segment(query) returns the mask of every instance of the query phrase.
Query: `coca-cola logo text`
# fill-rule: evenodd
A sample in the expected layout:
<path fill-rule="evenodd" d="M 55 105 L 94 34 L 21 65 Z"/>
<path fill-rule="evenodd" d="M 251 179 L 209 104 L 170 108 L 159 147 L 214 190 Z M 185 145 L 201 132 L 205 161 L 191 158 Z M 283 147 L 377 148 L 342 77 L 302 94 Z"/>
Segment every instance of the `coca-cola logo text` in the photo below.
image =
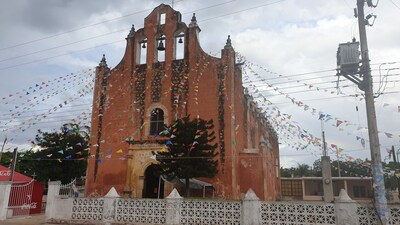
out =
<path fill-rule="evenodd" d="M 8 176 L 8 178 L 11 174 L 11 171 L 9 170 L 1 170 L 0 172 L 0 176 Z"/>
<path fill-rule="evenodd" d="M 37 202 L 33 202 L 29 204 L 26 204 L 26 203 L 21 206 L 21 209 L 36 209 L 37 207 Z"/>

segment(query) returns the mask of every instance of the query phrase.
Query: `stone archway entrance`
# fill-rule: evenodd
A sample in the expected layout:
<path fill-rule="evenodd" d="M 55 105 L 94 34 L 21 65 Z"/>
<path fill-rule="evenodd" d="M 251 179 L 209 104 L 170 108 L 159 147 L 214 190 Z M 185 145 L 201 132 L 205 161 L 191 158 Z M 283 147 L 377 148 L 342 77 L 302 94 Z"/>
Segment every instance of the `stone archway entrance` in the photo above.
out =
<path fill-rule="evenodd" d="M 156 165 L 152 164 L 153 165 L 148 166 L 144 174 L 144 182 L 142 196 L 144 198 L 164 198 L 164 182 L 159 175 L 155 175 L 156 167 Z"/>

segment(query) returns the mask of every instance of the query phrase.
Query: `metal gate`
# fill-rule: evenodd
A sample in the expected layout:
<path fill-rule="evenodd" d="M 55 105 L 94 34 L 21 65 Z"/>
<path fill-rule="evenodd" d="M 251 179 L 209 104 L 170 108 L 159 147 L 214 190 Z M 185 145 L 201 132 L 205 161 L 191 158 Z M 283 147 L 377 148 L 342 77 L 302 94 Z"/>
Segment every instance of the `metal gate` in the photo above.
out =
<path fill-rule="evenodd" d="M 76 190 L 76 177 L 75 179 L 70 182 L 71 183 L 66 184 L 62 184 L 60 185 L 59 196 L 61 197 L 78 197 L 76 196 L 75 196 Z"/>
<path fill-rule="evenodd" d="M 30 214 L 31 205 L 32 201 L 32 196 L 34 184 L 34 180 L 33 179 L 29 182 L 24 184 L 12 184 L 10 194 L 8 206 L 8 211 L 7 216 L 25 216 Z"/>

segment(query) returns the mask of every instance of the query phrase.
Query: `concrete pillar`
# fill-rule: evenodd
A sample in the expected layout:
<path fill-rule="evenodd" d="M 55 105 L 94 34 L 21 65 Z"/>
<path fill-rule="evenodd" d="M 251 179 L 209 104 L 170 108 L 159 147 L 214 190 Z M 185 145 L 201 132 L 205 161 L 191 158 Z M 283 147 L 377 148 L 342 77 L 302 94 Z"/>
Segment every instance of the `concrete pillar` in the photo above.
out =
<path fill-rule="evenodd" d="M 167 207 L 166 224 L 169 225 L 179 225 L 180 223 L 180 207 L 182 199 L 177 190 L 174 188 L 170 194 L 170 195 L 166 197 L 167 201 Z"/>
<path fill-rule="evenodd" d="M 323 183 L 324 201 L 328 203 L 333 201 L 334 200 L 333 191 L 332 181 L 331 168 L 330 157 L 328 156 L 323 156 L 322 155 L 321 160 Z"/>
<path fill-rule="evenodd" d="M 3 220 L 5 220 L 7 217 L 8 206 L 11 189 L 12 182 L 1 182 L 0 185 L 0 221 Z"/>
<path fill-rule="evenodd" d="M 120 196 L 119 196 L 114 187 L 112 187 L 109 191 L 104 197 L 103 200 L 104 200 L 103 211 L 103 220 L 105 223 L 106 224 L 110 224 L 114 222 L 115 222 L 116 209 L 116 205 L 117 201 Z"/>
<path fill-rule="evenodd" d="M 58 199 L 60 189 L 61 181 L 49 181 L 48 184 L 48 190 L 47 197 L 45 214 L 46 220 L 49 220 L 53 218 L 56 218 L 57 212 L 56 213 L 57 206 L 56 208 L 57 201 L 57 197 Z"/>
<path fill-rule="evenodd" d="M 348 196 L 346 191 L 343 189 L 341 189 L 338 199 L 335 202 L 335 203 L 336 225 L 349 225 L 358 224 L 357 207 L 357 203 Z"/>
<path fill-rule="evenodd" d="M 245 195 L 242 201 L 242 211 L 241 224 L 244 225 L 259 225 L 260 223 L 260 213 L 261 203 L 259 199 L 253 190 L 250 188 Z"/>

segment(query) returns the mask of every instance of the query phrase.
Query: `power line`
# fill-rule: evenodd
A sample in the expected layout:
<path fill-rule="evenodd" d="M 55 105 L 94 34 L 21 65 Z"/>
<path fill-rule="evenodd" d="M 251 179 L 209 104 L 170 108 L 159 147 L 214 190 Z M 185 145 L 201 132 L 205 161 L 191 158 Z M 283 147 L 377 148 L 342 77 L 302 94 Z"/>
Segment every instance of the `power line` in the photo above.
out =
<path fill-rule="evenodd" d="M 393 5 L 398 9 L 400 10 L 400 8 L 396 3 L 395 4 L 393 0 L 390 0 Z"/>
<path fill-rule="evenodd" d="M 99 45 L 92 47 L 87 48 L 78 50 L 65 53 L 49 57 L 43 58 L 36 60 L 23 63 L 10 66 L 6 67 L 4 67 L 0 68 L 0 70 L 4 70 L 17 67 L 20 66 L 34 63 L 47 60 L 50 59 L 62 56 L 68 55 L 79 52 L 86 51 L 91 49 L 95 49 L 96 48 L 113 44 L 124 41 L 125 40 L 119 40 L 117 41 L 116 41 L 100 45 Z"/>
<path fill-rule="evenodd" d="M 343 88 L 351 87 L 355 87 L 355 84 L 351 83 L 350 85 L 334 86 L 330 87 L 317 87 L 314 85 L 325 84 L 329 84 L 337 82 L 335 81 L 330 81 L 328 82 L 324 82 L 312 83 L 305 85 L 305 83 L 300 85 L 295 86 L 283 87 L 275 87 L 279 90 L 283 90 L 295 88 L 299 88 L 303 87 L 304 88 L 309 88 L 305 91 L 307 92 L 312 91 L 316 91 L 332 89 Z M 276 84 L 270 84 L 266 83 L 268 84 L 255 85 L 249 84 L 252 86 L 248 86 L 251 88 L 254 87 L 258 88 L 263 87 L 268 87 L 274 89 L 274 87 L 272 87 Z M 387 83 L 396 83 L 400 82 L 400 80 L 394 80 L 390 81 L 387 81 Z M 309 86 L 311 85 L 314 89 L 310 89 Z M 375 81 L 377 82 L 372 82 L 375 83 L 379 83 L 379 81 Z M 266 90 L 260 90 L 263 91 L 269 91 L 268 89 Z M 339 81 L 343 81 L 345 80 L 341 80 Z M 289 94 L 291 93 L 286 93 Z"/>
<path fill-rule="evenodd" d="M 296 98 L 296 101 L 306 102 L 313 101 L 327 100 L 331 99 L 346 98 L 353 98 L 358 96 L 343 95 L 343 96 L 328 97 L 324 98 L 319 98 L 309 99 L 297 100 Z M 276 105 L 287 104 L 293 104 L 293 102 L 281 102 L 279 103 L 272 103 Z M 392 92 L 382 93 L 383 94 L 399 94 L 400 92 L 400 91 L 394 91 L 396 92 Z M 259 99 L 264 97 L 256 97 L 253 99 Z"/>
<path fill-rule="evenodd" d="M 84 39 L 69 43 L 53 47 L 37 51 L 28 53 L 23 55 L 16 56 L 0 60 L 0 62 L 4 62 L 7 61 L 24 57 L 40 53 L 47 51 L 56 49 L 71 45 L 94 39 L 97 38 L 102 37 L 113 34 L 122 32 L 123 30 L 125 33 L 128 28 L 127 29 L 123 29 L 111 32 L 110 32 L 95 36 Z"/>
<path fill-rule="evenodd" d="M 22 46 L 40 41 L 56 37 L 66 34 L 70 33 L 84 29 L 95 26 L 112 21 L 137 14 L 151 10 L 152 9 L 147 9 L 139 11 L 133 13 L 124 15 L 119 17 L 116 17 L 112 19 L 106 20 L 104 20 L 100 22 L 72 29 L 67 31 L 52 35 L 40 38 L 25 42 L 14 45 L 8 47 L 2 48 L 0 50 L 1 51 L 17 47 Z"/>
<path fill-rule="evenodd" d="M 46 111 L 50 110 L 48 109 L 38 109 L 36 110 L 31 110 L 23 112 L 20 113 L 28 113 Z M 17 114 L 17 112 L 13 112 L 15 113 L 10 113 L 0 114 L 0 118 L 2 116 L 12 115 L 13 114 Z M 92 105 L 92 103 L 87 103 L 89 104 L 84 104 L 72 105 L 75 106 L 83 106 Z"/>
<path fill-rule="evenodd" d="M 121 41 L 117 41 L 100 45 L 88 48 L 61 54 L 50 57 L 40 59 L 32 61 L 14 65 L 0 68 L 0 70 L 4 70 L 17 67 L 20 66 L 29 64 L 46 60 L 62 56 L 69 55 L 74 53 L 88 50 L 108 45 L 123 41 L 125 40 L 119 40 Z M 199 22 L 207 21 L 226 16 L 231 15 L 245 11 L 263 7 L 274 4 L 276 4 L 286 0 L 281 0 L 274 2 L 260 5 L 237 11 L 222 15 L 202 20 L 199 20 Z M 221 3 L 207 7 L 201 9 L 195 10 L 197 11 L 207 9 L 225 4 L 232 2 L 236 0 L 232 0 L 232 1 Z M 43 38 L 46 39 L 50 38 L 53 36 L 51 36 Z M 54 36 L 58 36 L 62 34 L 61 32 L 59 35 L 52 35 Z M 77 28 L 80 29 L 85 29 L 83 28 Z M 69 32 L 64 32 L 67 33 Z M 9 47 L 10 48 L 13 46 Z"/>
<path fill-rule="evenodd" d="M 19 119 L 24 118 L 34 118 L 39 116 L 43 116 L 42 115 L 34 114 L 35 115 L 30 115 L 14 117 L 0 117 L 0 120 L 14 119 L 18 119 L 18 121 L 22 121 Z M 51 113 L 51 115 L 58 114 L 68 114 L 72 112 L 76 112 L 88 109 L 89 108 L 78 109 L 74 108 L 73 110 L 64 111 Z M 48 116 L 45 118 L 53 118 Z M 46 111 L 48 111 L 47 109 Z"/>
<path fill-rule="evenodd" d="M 242 12 L 255 9 L 260 8 L 271 5 L 279 3 L 284 1 L 286 0 L 279 0 L 274 2 L 273 2 L 259 5 L 254 7 L 250 7 L 245 9 L 233 12 L 218 16 L 209 18 L 207 19 L 202 20 L 199 22 L 202 22 L 215 19 L 217 18 L 224 17 L 230 15 L 231 15 Z"/>
<path fill-rule="evenodd" d="M 106 23 L 117 20 L 127 17 L 146 12 L 154 9 L 154 7 L 138 11 L 128 14 L 117 17 L 110 19 L 101 21 L 93 24 L 85 25 L 81 27 L 74 28 L 70 30 L 56 34 L 36 39 L 21 43 L 3 48 L 0 49 L 0 51 L 1 51 L 21 46 L 33 43 L 52 38 L 60 36 L 66 34 L 81 30 Z M 202 8 L 198 9 L 194 11 L 193 12 L 197 11 L 201 11 L 207 9 L 208 9 L 226 4 L 233 2 L 237 0 L 232 0 L 230 1 L 221 3 Z M 181 1 L 176 1 L 178 2 L 185 1 L 183 0 L 179 0 Z M 191 12 L 187 12 L 189 13 L 185 13 L 183 14 L 193 13 Z"/>
<path fill-rule="evenodd" d="M 256 81 L 260 81 L 273 80 L 285 78 L 290 78 L 300 76 L 315 74 L 329 72 L 336 71 L 336 69 L 332 69 L 316 71 L 303 73 L 296 74 L 286 75 L 279 74 L 268 70 L 259 65 L 255 65 L 258 67 L 268 73 L 276 75 L 280 77 L 266 78 L 265 78 L 258 80 L 253 80 Z M 400 69 L 400 67 L 391 67 L 393 68 L 378 69 L 370 70 L 373 71 L 385 70 L 387 71 Z M 317 78 L 333 77 L 337 77 L 337 74 L 333 74 L 331 75 L 323 76 Z M 248 69 L 250 70 L 257 74 L 253 69 Z M 245 81 L 244 84 L 249 83 Z M 398 75 L 400 74 L 396 74 L 394 75 Z M 251 67 L 249 66 L 248 66 L 249 68 Z"/>
<path fill-rule="evenodd" d="M 269 71 L 266 71 L 266 69 L 265 69 L 261 67 L 259 68 L 269 73 L 278 75 L 280 77 L 274 78 L 266 78 L 266 80 L 271 80 L 275 79 L 288 78 L 299 76 L 309 75 L 314 74 L 322 73 L 335 71 L 336 69 L 323 70 L 310 72 L 302 73 L 287 75 L 283 75 Z M 331 76 L 333 75 L 328 75 Z M 334 74 L 333 76 L 335 76 Z"/>

